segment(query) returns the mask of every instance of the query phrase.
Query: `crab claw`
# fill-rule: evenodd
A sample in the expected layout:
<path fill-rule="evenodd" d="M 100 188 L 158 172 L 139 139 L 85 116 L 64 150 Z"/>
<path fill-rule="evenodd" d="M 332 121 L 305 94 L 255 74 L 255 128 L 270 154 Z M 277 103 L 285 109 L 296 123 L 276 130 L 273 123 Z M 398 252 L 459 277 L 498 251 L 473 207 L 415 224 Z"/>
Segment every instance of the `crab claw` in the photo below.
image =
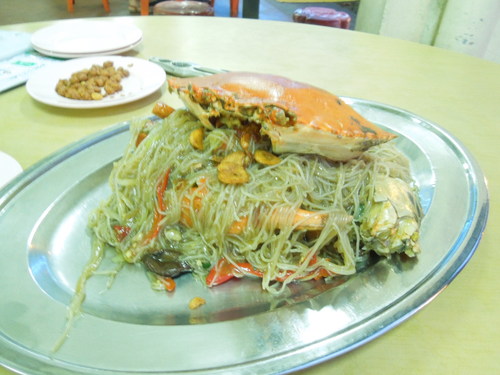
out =
<path fill-rule="evenodd" d="M 364 118 L 340 98 L 324 90 L 279 76 L 240 72 L 233 72 L 193 78 L 172 78 L 168 80 L 170 92 L 176 92 L 189 110 L 208 128 L 221 125 L 235 127 L 256 123 L 261 126 L 261 132 L 270 138 L 274 153 L 283 153 L 290 152 L 321 155 L 333 160 L 342 161 L 358 156 L 372 146 L 383 143 L 395 138 L 394 134 L 386 132 Z"/>
<path fill-rule="evenodd" d="M 360 233 L 367 249 L 375 251 L 379 255 L 388 256 L 393 253 L 404 253 L 412 257 L 421 251 L 418 242 L 420 225 L 423 215 L 421 206 L 415 191 L 405 182 L 398 178 L 383 176 L 378 176 L 375 181 L 375 192 L 370 207 L 361 220 Z"/>

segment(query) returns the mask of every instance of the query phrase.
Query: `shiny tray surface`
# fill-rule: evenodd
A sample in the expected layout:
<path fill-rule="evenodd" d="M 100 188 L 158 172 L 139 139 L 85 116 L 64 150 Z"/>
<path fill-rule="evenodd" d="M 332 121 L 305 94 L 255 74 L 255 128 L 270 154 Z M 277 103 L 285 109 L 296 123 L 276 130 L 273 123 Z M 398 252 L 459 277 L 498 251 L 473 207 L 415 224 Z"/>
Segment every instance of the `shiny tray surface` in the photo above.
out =
<path fill-rule="evenodd" d="M 0 191 L 0 291 L 0 364 L 24 373 L 77 374 L 197 373 L 230 374 L 281 373 L 300 368 L 340 355 L 377 337 L 414 314 L 448 285 L 469 260 L 478 244 L 487 221 L 488 197 L 485 181 L 479 166 L 459 141 L 438 126 L 403 110 L 364 100 L 343 98 L 368 119 L 398 134 L 397 145 L 410 159 L 413 174 L 419 186 L 422 204 L 426 214 L 421 229 L 422 252 L 416 260 L 403 261 L 397 257 L 381 261 L 351 278 L 332 283 L 312 282 L 291 285 L 284 294 L 277 297 L 261 291 L 259 281 L 243 279 L 208 289 L 188 275 L 181 276 L 175 293 L 167 294 L 152 291 L 143 269 L 138 266 L 127 267 L 119 273 L 111 288 L 107 288 L 107 276 L 94 276 L 89 280 L 82 315 L 75 323 L 69 337 L 58 352 L 50 352 L 64 328 L 67 309 L 76 281 L 90 254 L 90 239 L 86 229 L 88 213 L 109 193 L 107 181 L 113 162 L 121 156 L 129 136 L 127 123 L 121 124 L 69 146 L 26 171 Z M 208 303 L 198 310 L 189 310 L 188 301 L 195 296 L 204 297 Z M 100 269 L 104 271 L 114 268 L 108 257 Z"/>

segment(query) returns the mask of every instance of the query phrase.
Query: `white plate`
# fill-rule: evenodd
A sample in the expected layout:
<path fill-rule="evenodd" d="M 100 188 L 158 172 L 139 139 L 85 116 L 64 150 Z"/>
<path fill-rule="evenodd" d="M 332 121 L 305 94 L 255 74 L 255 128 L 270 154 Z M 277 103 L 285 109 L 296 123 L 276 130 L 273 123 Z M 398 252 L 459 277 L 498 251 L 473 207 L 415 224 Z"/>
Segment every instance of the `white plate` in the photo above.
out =
<path fill-rule="evenodd" d="M 119 56 L 100 56 L 75 59 L 42 68 L 32 74 L 26 85 L 27 92 L 36 100 L 49 105 L 67 108 L 100 108 L 118 105 L 128 103 L 142 98 L 151 94 L 160 88 L 164 83 L 166 79 L 166 74 L 162 68 L 155 64 L 143 59 Z M 90 68 L 94 64 L 101 64 L 106 61 L 112 61 L 115 67 L 122 67 L 130 71 L 130 76 L 122 80 L 123 89 L 117 93 L 106 97 L 101 100 L 76 100 L 63 97 L 56 93 L 55 88 L 59 80 L 69 78 L 73 73 L 86 68 Z"/>
<path fill-rule="evenodd" d="M 12 157 L 4 152 L 0 151 L 0 188 L 1 188 L 16 176 L 22 172 L 22 168 L 20 164 Z"/>
<path fill-rule="evenodd" d="M 135 44 L 142 39 L 142 31 L 131 23 L 119 20 L 114 21 L 104 20 L 68 20 L 39 30 L 32 35 L 31 42 L 34 49 L 41 51 L 50 52 L 51 56 L 57 56 L 70 54 L 84 56 L 92 55 L 103 54 L 107 51 L 120 50 L 127 48 Z"/>
<path fill-rule="evenodd" d="M 141 43 L 143 39 L 141 38 L 132 44 L 121 48 L 108 50 L 106 51 L 102 51 L 98 53 L 63 53 L 46 50 L 39 47 L 35 48 L 37 52 L 46 56 L 67 59 L 71 59 L 76 58 L 97 56 L 108 55 L 114 55 L 129 51 L 137 46 Z"/>

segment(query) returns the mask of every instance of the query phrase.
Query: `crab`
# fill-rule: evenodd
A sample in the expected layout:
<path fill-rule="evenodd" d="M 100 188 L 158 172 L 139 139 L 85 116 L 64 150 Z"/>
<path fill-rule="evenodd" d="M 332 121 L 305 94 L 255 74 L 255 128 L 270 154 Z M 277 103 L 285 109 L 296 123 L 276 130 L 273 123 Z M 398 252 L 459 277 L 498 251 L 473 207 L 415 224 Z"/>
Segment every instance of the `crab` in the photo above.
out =
<path fill-rule="evenodd" d="M 168 80 L 169 90 L 177 93 L 190 112 L 194 114 L 207 129 L 223 126 L 234 128 L 259 125 L 261 133 L 269 136 L 274 153 L 288 153 L 317 154 L 332 160 L 342 162 L 360 156 L 371 147 L 393 140 L 397 136 L 384 130 L 366 119 L 339 97 L 319 88 L 279 76 L 241 72 L 233 72 L 193 78 L 172 78 Z M 423 215 L 417 192 L 409 183 L 392 176 L 380 175 L 375 178 L 375 195 L 365 203 L 367 208 L 360 220 L 360 234 L 367 250 L 372 250 L 381 255 L 388 256 L 393 253 L 404 253 L 412 257 L 420 252 L 418 240 L 420 223 Z M 326 221 L 325 215 L 316 215 L 312 212 L 296 212 L 298 222 L 305 215 L 313 217 L 318 228 Z M 234 227 L 240 230 L 247 224 L 237 222 Z"/>
<path fill-rule="evenodd" d="M 231 72 L 193 78 L 172 78 L 168 80 L 169 90 L 176 93 L 192 113 L 209 129 L 219 126 L 236 127 L 252 124 L 259 124 L 261 133 L 270 137 L 274 154 L 291 152 L 307 154 L 317 154 L 335 161 L 344 161 L 358 156 L 371 147 L 391 140 L 397 136 L 380 128 L 363 117 L 339 97 L 319 88 L 279 76 L 244 72 Z"/>

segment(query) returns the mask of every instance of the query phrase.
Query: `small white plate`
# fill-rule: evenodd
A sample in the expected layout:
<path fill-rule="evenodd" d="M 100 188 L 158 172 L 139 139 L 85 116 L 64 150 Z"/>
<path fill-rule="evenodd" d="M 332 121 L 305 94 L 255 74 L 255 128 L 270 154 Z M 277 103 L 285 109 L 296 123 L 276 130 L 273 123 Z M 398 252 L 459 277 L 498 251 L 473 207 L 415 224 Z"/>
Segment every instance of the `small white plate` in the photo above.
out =
<path fill-rule="evenodd" d="M 17 175 L 22 172 L 22 168 L 20 164 L 12 157 L 4 152 L 0 151 L 0 188 L 1 188 Z"/>
<path fill-rule="evenodd" d="M 60 57 L 67 55 L 89 56 L 92 55 L 104 54 L 108 51 L 122 50 L 133 47 L 136 43 L 142 39 L 142 31 L 132 23 L 119 20 L 112 21 L 108 20 L 67 20 L 39 30 L 32 35 L 31 42 L 34 49 L 42 53 L 41 51 L 49 52 L 51 56 Z"/>
<path fill-rule="evenodd" d="M 69 60 L 56 64 L 47 66 L 36 71 L 31 75 L 26 85 L 26 88 L 29 95 L 36 100 L 49 105 L 66 108 L 101 108 L 119 105 L 131 102 L 145 97 L 153 93 L 160 88 L 165 83 L 166 77 L 165 71 L 158 65 L 143 59 L 119 56 L 100 56 L 98 57 L 91 57 Z M 115 68 L 122 67 L 129 71 L 130 75 L 121 81 L 123 89 L 115 94 L 105 97 L 101 100 L 78 100 L 66 98 L 56 93 L 55 89 L 57 84 L 60 79 L 66 79 L 70 77 L 72 73 L 89 68 L 94 64 L 102 65 L 106 61 L 113 61 Z"/>

